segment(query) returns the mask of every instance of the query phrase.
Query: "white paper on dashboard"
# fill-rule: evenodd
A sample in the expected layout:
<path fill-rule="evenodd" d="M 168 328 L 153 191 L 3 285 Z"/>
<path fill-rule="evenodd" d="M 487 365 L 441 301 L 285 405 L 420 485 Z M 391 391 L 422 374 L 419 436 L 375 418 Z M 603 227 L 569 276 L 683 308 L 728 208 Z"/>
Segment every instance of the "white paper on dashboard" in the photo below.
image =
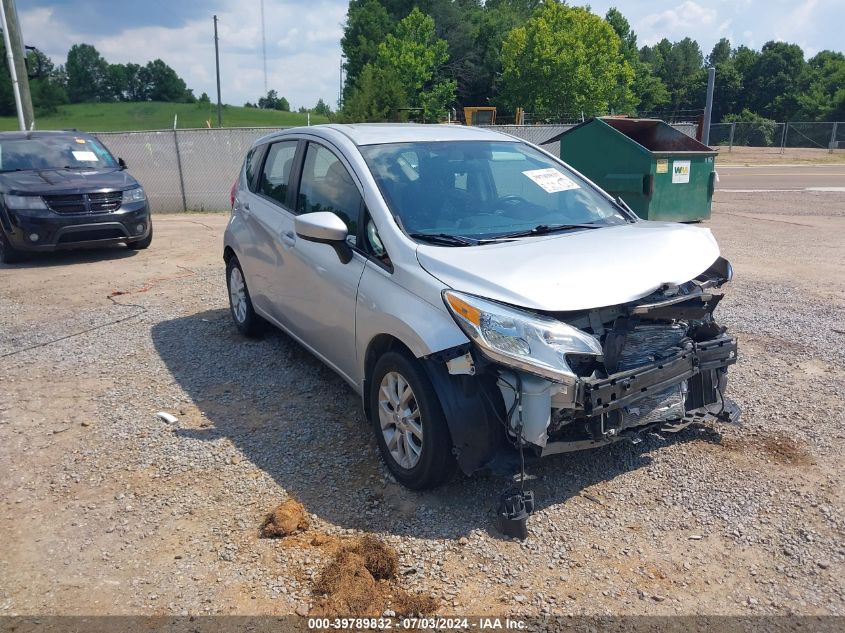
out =
<path fill-rule="evenodd" d="M 547 169 L 530 170 L 521 172 L 548 193 L 554 193 L 581 188 L 578 184 L 561 172 L 554 168 L 545 168 Z"/>
<path fill-rule="evenodd" d="M 90 151 L 72 151 L 73 156 L 77 161 L 84 162 L 96 162 L 98 159 L 94 152 Z"/>

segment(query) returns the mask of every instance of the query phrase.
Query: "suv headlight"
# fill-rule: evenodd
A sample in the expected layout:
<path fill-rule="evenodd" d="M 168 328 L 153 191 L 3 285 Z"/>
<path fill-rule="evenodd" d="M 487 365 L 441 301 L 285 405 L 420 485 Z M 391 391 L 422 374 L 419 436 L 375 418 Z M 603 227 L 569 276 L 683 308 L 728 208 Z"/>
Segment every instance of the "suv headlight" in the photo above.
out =
<path fill-rule="evenodd" d="M 505 365 L 543 376 L 554 381 L 572 384 L 576 377 L 567 363 L 566 354 L 602 355 L 602 346 L 594 337 L 571 326 L 551 318 L 523 311 L 477 297 L 452 291 L 443 291 L 444 300 L 453 317 L 469 338 L 475 342 L 486 356 Z"/>
<path fill-rule="evenodd" d="M 123 191 L 123 195 L 122 200 L 123 204 L 130 203 L 138 202 L 142 202 L 146 200 L 146 196 L 144 191 L 142 187 L 135 187 L 137 188 L 130 189 Z"/>
<path fill-rule="evenodd" d="M 7 208 L 15 210 L 40 211 L 48 211 L 48 208 L 41 196 L 27 195 L 13 195 L 5 194 L 5 203 Z"/>

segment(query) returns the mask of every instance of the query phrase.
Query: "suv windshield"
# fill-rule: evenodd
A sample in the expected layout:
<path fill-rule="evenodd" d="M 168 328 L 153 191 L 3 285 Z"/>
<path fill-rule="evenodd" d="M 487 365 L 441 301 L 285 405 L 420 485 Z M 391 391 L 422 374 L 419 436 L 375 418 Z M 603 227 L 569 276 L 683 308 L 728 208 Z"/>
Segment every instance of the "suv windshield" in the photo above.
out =
<path fill-rule="evenodd" d="M 371 145 L 360 149 L 394 215 L 408 233 L 418 239 L 431 234 L 442 245 L 451 237 L 480 240 L 544 234 L 560 230 L 625 223 L 627 219 L 614 205 L 575 173 L 524 143 L 517 142 L 451 141 Z"/>
<path fill-rule="evenodd" d="M 53 169 L 97 169 L 118 167 L 116 161 L 104 146 L 94 139 L 70 135 L 34 137 L 30 139 L 13 139 L 0 141 L 0 172 Z"/>

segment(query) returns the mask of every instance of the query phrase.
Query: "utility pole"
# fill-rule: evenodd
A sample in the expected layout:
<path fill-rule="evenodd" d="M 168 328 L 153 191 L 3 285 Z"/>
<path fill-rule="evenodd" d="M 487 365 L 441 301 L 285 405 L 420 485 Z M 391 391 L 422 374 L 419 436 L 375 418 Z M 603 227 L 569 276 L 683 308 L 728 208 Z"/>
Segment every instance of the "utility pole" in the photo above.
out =
<path fill-rule="evenodd" d="M 34 122 L 34 114 L 29 85 L 24 45 L 14 0 L 2 0 L 2 26 L 4 34 L 4 41 L 7 51 L 7 59 L 9 63 L 19 121 L 22 130 L 30 130 Z"/>
<path fill-rule="evenodd" d="M 267 57 L 266 47 L 265 18 L 264 0 L 261 0 L 260 5 L 261 18 L 262 38 L 263 71 L 264 87 L 265 96 L 268 91 Z"/>
<path fill-rule="evenodd" d="M 213 17 L 214 25 L 214 38 L 215 50 L 216 72 L 217 94 L 217 111 L 218 127 L 222 127 L 222 106 L 221 97 L 220 74 L 219 55 L 218 32 L 217 24 L 218 22 L 218 18 L 215 14 Z"/>
<path fill-rule="evenodd" d="M 703 128 L 701 136 L 702 142 L 705 145 L 709 145 L 710 130 L 711 124 L 713 100 L 715 83 L 715 68 L 711 66 L 708 70 L 708 80 L 706 98 L 706 104 L 704 113 Z"/>

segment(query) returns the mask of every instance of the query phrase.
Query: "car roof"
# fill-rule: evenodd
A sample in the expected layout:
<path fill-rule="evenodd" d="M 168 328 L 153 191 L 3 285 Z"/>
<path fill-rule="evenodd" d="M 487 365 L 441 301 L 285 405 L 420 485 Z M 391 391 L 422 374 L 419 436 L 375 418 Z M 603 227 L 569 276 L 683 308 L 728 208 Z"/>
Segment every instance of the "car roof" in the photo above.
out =
<path fill-rule="evenodd" d="M 0 140 L 17 140 L 38 138 L 59 137 L 63 136 L 93 138 L 91 134 L 74 130 L 38 130 L 36 131 L 18 131 L 0 132 Z"/>
<path fill-rule="evenodd" d="M 513 142 L 518 140 L 511 136 L 492 130 L 455 124 L 449 125 L 401 123 L 364 123 L 360 124 L 327 124 L 285 131 L 289 132 L 298 132 L 325 133 L 331 131 L 342 134 L 359 146 L 389 143 L 480 140 Z"/>

